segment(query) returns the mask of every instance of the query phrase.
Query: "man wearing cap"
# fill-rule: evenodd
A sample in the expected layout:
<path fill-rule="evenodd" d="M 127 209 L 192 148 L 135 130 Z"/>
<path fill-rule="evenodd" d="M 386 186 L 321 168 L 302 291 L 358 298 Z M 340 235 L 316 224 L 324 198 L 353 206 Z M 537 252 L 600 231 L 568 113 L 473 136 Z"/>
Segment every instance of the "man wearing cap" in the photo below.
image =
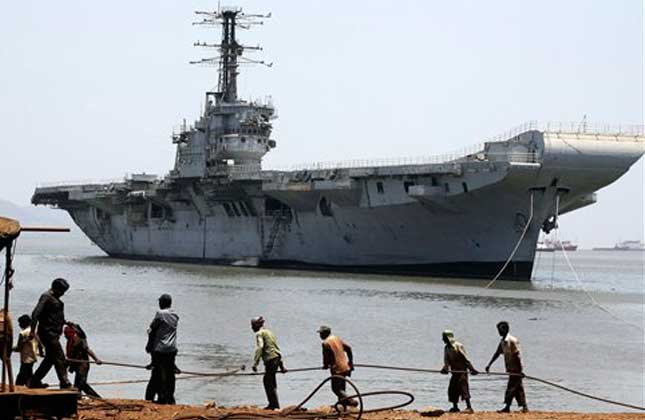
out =
<path fill-rule="evenodd" d="M 318 330 L 319 335 L 322 340 L 323 369 L 330 369 L 331 376 L 336 376 L 331 379 L 331 385 L 333 393 L 337 396 L 340 403 L 344 406 L 357 406 L 358 402 L 352 399 L 347 400 L 346 387 L 346 381 L 339 377 L 349 377 L 354 369 L 353 364 L 353 355 L 351 347 L 337 336 L 331 335 L 331 327 L 323 325 Z"/>
<path fill-rule="evenodd" d="M 268 404 L 265 409 L 272 410 L 276 410 L 280 408 L 277 391 L 276 374 L 279 368 L 283 374 L 286 372 L 282 360 L 282 355 L 275 336 L 272 332 L 264 327 L 265 319 L 261 316 L 251 319 L 251 325 L 252 329 L 255 334 L 256 346 L 252 370 L 257 373 L 257 367 L 260 361 L 263 361 L 265 368 L 263 379 L 263 383 L 268 402 Z"/>
<path fill-rule="evenodd" d="M 58 278 L 53 281 L 49 290 L 41 295 L 38 303 L 32 313 L 30 336 L 34 337 L 35 331 L 45 351 L 45 357 L 27 385 L 31 388 L 39 388 L 47 386 L 41 381 L 54 366 L 61 388 L 68 388 L 72 386 L 67 377 L 65 354 L 59 340 L 65 324 L 64 305 L 61 298 L 69 288 L 68 282 L 62 278 Z"/>
<path fill-rule="evenodd" d="M 448 412 L 459 412 L 458 404 L 460 397 L 466 402 L 467 407 L 464 412 L 469 413 L 473 413 L 470 400 L 468 377 L 468 371 L 475 376 L 479 373 L 468 360 L 464 346 L 455 340 L 452 330 L 445 330 L 442 334 L 442 339 L 445 344 L 444 353 L 444 365 L 440 372 L 444 374 L 452 373 L 448 389 L 448 397 L 453 406 Z"/>
<path fill-rule="evenodd" d="M 158 396 L 157 403 L 162 404 L 175 404 L 175 361 L 177 353 L 177 329 L 179 318 L 177 314 L 171 309 L 172 299 L 170 295 L 166 294 L 162 294 L 159 298 L 159 309 L 156 313 L 152 321 L 148 330 L 148 340 L 145 351 L 151 354 L 152 362 L 152 370 L 151 375 L 146 392 L 146 399 L 153 399 L 156 393 Z"/>
<path fill-rule="evenodd" d="M 501 413 L 509 413 L 513 399 L 517 400 L 522 412 L 526 413 L 528 410 L 522 380 L 524 376 L 519 340 L 515 337 L 509 334 L 510 328 L 508 322 L 502 321 L 497 324 L 498 333 L 502 338 L 495 352 L 485 370 L 489 372 L 490 367 L 500 355 L 504 356 L 506 371 L 509 374 L 507 388 L 505 394 L 505 407 L 498 411 Z"/>

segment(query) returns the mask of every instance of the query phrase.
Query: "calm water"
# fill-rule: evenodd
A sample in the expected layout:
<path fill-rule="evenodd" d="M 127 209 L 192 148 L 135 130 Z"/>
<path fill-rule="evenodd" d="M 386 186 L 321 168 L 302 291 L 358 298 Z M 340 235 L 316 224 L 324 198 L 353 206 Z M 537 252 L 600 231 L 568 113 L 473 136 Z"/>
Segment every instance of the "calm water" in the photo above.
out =
<path fill-rule="evenodd" d="M 499 340 L 494 325 L 503 318 L 511 323 L 511 332 L 521 340 L 527 374 L 561 382 L 578 390 L 639 405 L 644 405 L 644 352 L 642 331 L 620 320 L 643 326 L 644 285 L 643 254 L 582 251 L 568 253 L 583 285 L 577 283 L 561 253 L 540 255 L 533 285 L 501 282 L 492 290 L 482 289 L 485 282 L 452 280 L 213 267 L 180 264 L 135 262 L 109 259 L 79 234 L 55 235 L 24 235 L 19 239 L 12 307 L 14 316 L 31 311 L 37 299 L 56 275 L 69 279 L 72 288 L 64 298 L 67 318 L 83 325 L 97 354 L 105 360 L 142 364 L 149 362 L 144 350 L 147 327 L 155 311 L 159 294 L 171 292 L 180 320 L 178 365 L 185 370 L 210 371 L 251 363 L 254 339 L 248 323 L 252 316 L 263 315 L 278 337 L 288 368 L 320 366 L 320 341 L 315 330 L 321 323 L 327 324 L 354 347 L 355 362 L 430 368 L 441 368 L 443 349 L 441 331 L 450 327 L 467 349 L 475 366 L 483 370 Z M 397 389 L 411 391 L 416 397 L 415 406 L 431 405 L 448 408 L 446 393 L 448 380 L 446 376 L 361 369 L 352 376 L 361 390 Z M 266 404 L 259 376 L 210 380 L 178 381 L 177 399 L 180 403 L 199 403 L 213 399 L 220 404 Z M 543 410 L 615 411 L 614 407 L 595 402 L 527 381 L 527 397 L 531 408 Z M 282 405 L 297 403 L 326 376 L 322 371 L 279 376 L 279 391 Z M 501 407 L 505 381 L 480 376 L 471 380 L 474 409 L 489 410 Z M 118 380 L 147 378 L 146 371 L 100 366 L 92 369 L 90 381 Z M 105 397 L 142 398 L 144 385 L 97 386 Z M 326 404 L 333 401 L 331 390 L 325 389 L 310 405 Z M 613 314 L 608 313 L 593 305 L 585 290 Z M 387 401 L 375 399 L 367 402 L 373 406 Z M 501 358 L 493 369 L 504 370 Z M 52 373 L 47 381 L 57 383 Z"/>

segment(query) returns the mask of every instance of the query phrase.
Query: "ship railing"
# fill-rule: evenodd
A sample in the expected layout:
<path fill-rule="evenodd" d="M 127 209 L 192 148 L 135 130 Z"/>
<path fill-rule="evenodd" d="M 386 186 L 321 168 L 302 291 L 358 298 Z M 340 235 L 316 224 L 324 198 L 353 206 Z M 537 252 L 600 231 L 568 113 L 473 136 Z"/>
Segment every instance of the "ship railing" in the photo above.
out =
<path fill-rule="evenodd" d="M 38 183 L 37 187 L 40 188 L 72 187 L 79 186 L 97 186 L 101 185 L 122 183 L 126 182 L 127 177 L 123 177 L 119 178 L 102 179 L 84 180 L 72 180 L 49 182 L 42 182 Z"/>
<path fill-rule="evenodd" d="M 477 161 L 502 161 L 520 163 L 539 163 L 539 155 L 534 152 L 516 152 L 486 153 L 481 145 L 465 152 L 431 156 L 408 157 L 379 159 L 361 159 L 338 161 L 315 162 L 284 166 L 272 165 L 264 168 L 261 172 L 282 172 L 328 170 L 361 168 L 382 167 L 399 167 L 437 164 L 438 165 Z M 228 168 L 229 175 L 258 174 L 260 170 L 257 165 L 235 165 Z"/>
<path fill-rule="evenodd" d="M 530 131 L 539 131 L 552 133 L 573 134 L 585 134 L 609 136 L 622 137 L 636 137 L 645 135 L 645 125 L 641 124 L 608 124 L 582 121 L 574 122 L 556 122 L 542 122 L 533 120 L 526 122 L 497 135 L 485 139 L 485 142 L 495 142 L 508 140 L 518 136 L 523 133 Z"/>
<path fill-rule="evenodd" d="M 309 170 L 322 170 L 373 167 L 385 167 L 434 164 L 439 164 L 453 162 L 477 154 L 484 154 L 484 144 L 477 144 L 454 152 L 429 156 L 404 157 L 365 159 L 359 159 L 335 161 L 310 162 L 291 165 L 283 167 L 271 167 L 267 170 L 281 170 L 286 171 Z"/>
<path fill-rule="evenodd" d="M 268 168 L 268 170 L 285 170 L 289 171 L 306 170 L 325 170 L 376 167 L 389 167 L 423 165 L 442 164 L 459 163 L 469 161 L 506 161 L 511 162 L 534 163 L 538 162 L 537 153 L 516 152 L 492 153 L 485 153 L 482 149 L 478 149 L 472 153 L 462 154 L 450 154 L 422 157 L 407 157 L 395 159 L 366 159 L 339 161 L 319 162 L 298 165 L 294 165 L 284 168 Z"/>

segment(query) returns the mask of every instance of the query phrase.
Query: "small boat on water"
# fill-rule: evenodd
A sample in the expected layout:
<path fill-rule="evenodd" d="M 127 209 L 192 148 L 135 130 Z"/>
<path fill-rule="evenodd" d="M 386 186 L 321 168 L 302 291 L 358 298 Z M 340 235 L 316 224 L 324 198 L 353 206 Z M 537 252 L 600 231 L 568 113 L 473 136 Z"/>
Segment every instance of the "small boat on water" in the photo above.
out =
<path fill-rule="evenodd" d="M 597 248 L 593 248 L 594 251 L 645 251 L 645 245 L 642 241 L 634 240 L 629 240 L 627 241 L 623 241 L 619 242 L 612 247 L 604 248 L 603 247 Z"/>
<path fill-rule="evenodd" d="M 546 240 L 538 242 L 537 246 L 536 251 L 543 252 L 553 252 L 557 250 L 576 251 L 579 246 L 570 241 L 563 241 L 544 239 Z"/>
<path fill-rule="evenodd" d="M 555 248 L 554 248 L 542 241 L 539 241 L 537 244 L 536 251 L 539 252 L 554 252 L 555 250 Z"/>

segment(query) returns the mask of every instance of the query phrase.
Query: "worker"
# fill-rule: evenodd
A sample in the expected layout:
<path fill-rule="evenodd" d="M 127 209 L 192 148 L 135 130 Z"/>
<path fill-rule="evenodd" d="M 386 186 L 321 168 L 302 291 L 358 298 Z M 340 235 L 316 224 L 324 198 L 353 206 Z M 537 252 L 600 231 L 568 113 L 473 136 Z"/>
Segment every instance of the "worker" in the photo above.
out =
<path fill-rule="evenodd" d="M 470 398 L 468 376 L 468 372 L 476 376 L 479 373 L 468 359 L 463 345 L 455 340 L 454 333 L 450 330 L 445 330 L 442 334 L 442 339 L 445 344 L 444 353 L 444 365 L 440 372 L 443 374 L 451 373 L 451 376 L 448 389 L 448 399 L 453 405 L 448 412 L 459 412 L 458 403 L 460 398 L 465 401 L 467 408 L 463 411 L 466 413 L 474 413 L 471 405 Z"/>
<path fill-rule="evenodd" d="M 42 350 L 40 344 L 35 336 L 32 335 L 31 330 L 31 317 L 27 314 L 23 314 L 18 318 L 18 322 L 21 329 L 16 346 L 14 347 L 14 351 L 20 354 L 20 359 L 21 363 L 19 372 L 16 378 L 16 385 L 26 386 L 33 376 L 33 367 L 37 359 L 39 354 L 42 355 Z"/>
<path fill-rule="evenodd" d="M 1 358 L 3 367 L 5 363 L 10 363 L 11 359 L 11 354 L 13 346 L 13 324 L 12 319 L 8 311 L 7 311 L 5 319 L 5 312 L 4 308 L 0 308 L 0 360 Z M 5 340 L 5 333 L 6 335 L 6 343 Z"/>
<path fill-rule="evenodd" d="M 79 392 L 83 392 L 90 397 L 101 398 L 99 394 L 87 383 L 90 367 L 90 356 L 99 366 L 103 363 L 90 348 L 87 341 L 87 336 L 79 324 L 69 323 L 64 327 L 64 334 L 67 340 L 66 352 L 67 358 L 73 360 L 69 362 L 69 372 L 75 373 L 74 386 Z"/>
<path fill-rule="evenodd" d="M 37 335 L 38 339 L 44 348 L 45 356 L 27 386 L 31 388 L 41 388 L 46 386 L 41 381 L 54 366 L 61 389 L 70 388 L 71 384 L 68 379 L 66 368 L 65 355 L 60 342 L 60 338 L 65 324 L 64 305 L 61 298 L 69 288 L 68 282 L 62 278 L 58 278 L 53 281 L 49 290 L 41 295 L 38 303 L 32 313 L 31 328 L 31 336 Z"/>
<path fill-rule="evenodd" d="M 332 392 L 338 397 L 338 402 L 346 408 L 348 405 L 355 407 L 359 403 L 353 399 L 348 399 L 346 392 L 346 381 L 342 378 L 351 376 L 351 372 L 354 370 L 353 363 L 353 355 L 351 346 L 346 343 L 338 337 L 331 334 L 331 327 L 323 325 L 317 331 L 322 341 L 323 369 L 329 369 L 332 376 L 331 383 Z"/>
<path fill-rule="evenodd" d="M 264 390 L 269 404 L 264 408 L 267 410 L 277 410 L 280 408 L 277 390 L 276 374 L 279 369 L 282 373 L 286 372 L 282 359 L 282 355 L 275 336 L 270 330 L 264 328 L 265 320 L 262 316 L 251 319 L 251 326 L 252 330 L 255 334 L 255 342 L 256 344 L 254 356 L 254 360 L 252 368 L 253 372 L 257 372 L 258 363 L 262 360 L 265 368 L 263 379 Z"/>
<path fill-rule="evenodd" d="M 168 294 L 163 294 L 158 298 L 159 309 L 156 313 L 152 321 L 148 330 L 148 340 L 145 351 L 151 354 L 152 363 L 152 370 L 146 393 L 146 399 L 154 398 L 155 393 L 158 397 L 156 402 L 160 404 L 175 404 L 175 361 L 177 353 L 177 330 L 179 319 L 178 315 L 171 309 L 172 301 L 172 297 Z"/>
<path fill-rule="evenodd" d="M 523 413 L 529 412 L 527 405 L 522 380 L 524 376 L 519 340 L 515 337 L 509 334 L 510 328 L 508 322 L 502 321 L 497 324 L 498 333 L 502 338 L 496 350 L 486 368 L 486 372 L 489 372 L 491 366 L 499 356 L 503 354 L 505 363 L 506 372 L 509 374 L 507 388 L 505 394 L 505 407 L 497 412 L 504 413 L 509 413 L 513 399 L 516 399 Z"/>

